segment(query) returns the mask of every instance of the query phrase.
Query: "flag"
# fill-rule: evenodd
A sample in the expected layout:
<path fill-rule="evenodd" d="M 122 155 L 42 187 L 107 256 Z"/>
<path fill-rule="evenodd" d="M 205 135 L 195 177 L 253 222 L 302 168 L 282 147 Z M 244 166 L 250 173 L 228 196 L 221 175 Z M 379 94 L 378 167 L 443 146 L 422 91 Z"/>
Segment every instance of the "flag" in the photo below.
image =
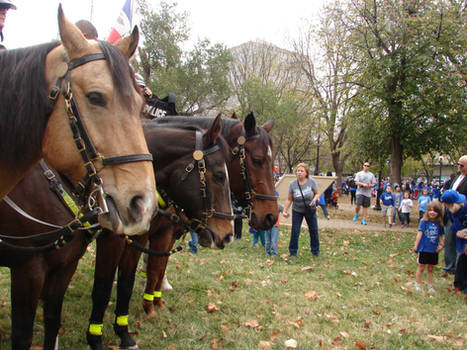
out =
<path fill-rule="evenodd" d="M 110 33 L 107 39 L 108 42 L 113 43 L 117 42 L 120 39 L 126 34 L 130 32 L 132 28 L 133 4 L 133 0 L 125 0 L 124 4 L 117 19 L 116 24 L 112 28 Z"/>

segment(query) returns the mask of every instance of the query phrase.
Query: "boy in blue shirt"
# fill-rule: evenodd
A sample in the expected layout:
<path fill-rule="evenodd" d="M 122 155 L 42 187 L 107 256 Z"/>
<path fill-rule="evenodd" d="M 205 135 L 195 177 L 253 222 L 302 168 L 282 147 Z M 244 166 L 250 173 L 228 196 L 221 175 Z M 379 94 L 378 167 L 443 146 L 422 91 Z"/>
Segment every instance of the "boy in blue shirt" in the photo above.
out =
<path fill-rule="evenodd" d="M 395 197 L 393 193 L 392 192 L 392 185 L 388 184 L 385 191 L 380 196 L 381 206 L 382 210 L 382 215 L 383 217 L 387 217 L 388 222 L 384 224 L 385 228 L 388 224 L 390 229 L 392 226 L 392 222 L 393 212 L 395 205 Z"/>

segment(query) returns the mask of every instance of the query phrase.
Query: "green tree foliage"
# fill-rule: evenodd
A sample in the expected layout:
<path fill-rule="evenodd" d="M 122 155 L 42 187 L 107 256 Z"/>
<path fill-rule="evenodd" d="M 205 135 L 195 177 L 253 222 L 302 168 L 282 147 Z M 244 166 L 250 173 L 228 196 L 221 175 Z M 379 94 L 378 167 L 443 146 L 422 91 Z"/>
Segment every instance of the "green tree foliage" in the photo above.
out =
<path fill-rule="evenodd" d="M 354 148 L 376 160 L 391 158 L 391 180 L 400 182 L 403 159 L 410 157 L 417 159 L 430 152 L 449 153 L 465 144 L 467 124 L 465 64 L 466 52 L 465 9 L 462 1 L 382 0 L 352 0 L 345 12 L 347 14 L 343 24 L 352 34 L 349 44 L 357 69 L 354 79 L 360 86 L 357 101 L 359 108 L 355 114 L 352 135 Z"/>
<path fill-rule="evenodd" d="M 152 11 L 145 0 L 139 0 L 142 15 L 141 28 L 143 38 L 142 45 L 139 49 L 139 60 L 136 64 L 138 71 L 142 72 L 152 91 L 159 96 L 163 96 L 170 92 L 177 94 L 177 110 L 184 114 L 200 114 L 222 106 L 231 94 L 228 78 L 229 66 L 231 59 L 230 51 L 221 44 L 212 44 L 207 40 L 199 40 L 192 50 L 183 49 L 191 35 L 187 23 L 187 14 L 177 12 L 176 4 L 161 2 L 159 11 Z"/>

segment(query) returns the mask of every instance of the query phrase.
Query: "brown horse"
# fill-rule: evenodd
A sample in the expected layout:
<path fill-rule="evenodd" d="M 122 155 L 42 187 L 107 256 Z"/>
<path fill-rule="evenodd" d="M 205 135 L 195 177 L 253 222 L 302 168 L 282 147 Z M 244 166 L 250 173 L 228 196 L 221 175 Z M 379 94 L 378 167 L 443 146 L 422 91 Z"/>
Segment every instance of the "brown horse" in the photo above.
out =
<path fill-rule="evenodd" d="M 233 150 L 232 159 L 228 166 L 231 190 L 244 208 L 250 208 L 250 225 L 258 229 L 270 228 L 276 221 L 278 211 L 273 182 L 272 143 L 269 134 L 273 125 L 272 121 L 267 122 L 261 127 L 257 127 L 253 114 L 248 114 L 243 125 L 239 120 L 223 119 L 222 128 L 224 138 L 228 141 Z M 154 304 L 163 309 L 161 286 L 168 261 L 168 256 L 149 256 L 147 267 L 147 278 L 143 303 L 143 308 L 150 317 L 155 317 Z M 175 242 L 185 229 L 179 225 L 173 225 L 165 220 L 159 224 L 158 234 L 150 236 L 150 247 L 151 251 L 167 252 L 171 250 Z M 211 118 L 194 118 L 174 117 L 158 119 L 158 122 L 163 124 L 172 123 L 192 123 L 205 126 L 213 122 Z M 244 146 L 244 151 L 240 148 Z"/>
<path fill-rule="evenodd" d="M 41 157 L 75 184 L 85 202 L 91 194 L 100 204 L 99 220 L 102 226 L 117 232 L 132 235 L 146 231 L 154 212 L 157 208 L 154 175 L 143 133 L 140 118 L 143 101 L 136 89 L 133 74 L 127 61 L 136 49 L 139 37 L 137 29 L 114 46 L 104 42 L 87 41 L 77 27 L 66 19 L 60 5 L 58 13 L 59 30 L 62 43 L 45 44 L 27 48 L 0 52 L 0 199 L 9 192 L 13 187 Z"/>
<path fill-rule="evenodd" d="M 164 198 L 168 198 L 182 208 L 190 221 L 187 226 L 200 233 L 200 242 L 203 246 L 221 249 L 233 239 L 232 228 L 232 213 L 226 161 L 229 159 L 230 149 L 223 139 L 219 136 L 222 118 L 218 117 L 200 139 L 199 128 L 162 126 L 150 121 L 143 123 L 143 127 L 150 150 L 154 157 L 157 168 L 156 177 L 159 189 L 164 193 Z M 137 266 L 141 251 L 129 246 L 126 240 L 118 238 L 115 234 L 104 233 L 97 240 L 97 252 L 93 291 L 93 306 L 87 336 L 88 343 L 93 350 L 104 349 L 102 343 L 102 324 L 104 315 L 110 296 L 115 273 L 118 266 L 117 299 L 114 330 L 121 339 L 120 349 L 137 349 L 137 345 L 128 333 L 128 310 Z M 159 234 L 157 230 L 161 222 L 165 222 L 165 218 L 160 212 L 152 222 L 148 235 Z M 148 239 L 147 233 L 133 241 L 141 247 L 145 246 Z M 198 163 L 201 158 L 205 161 L 205 165 Z"/>

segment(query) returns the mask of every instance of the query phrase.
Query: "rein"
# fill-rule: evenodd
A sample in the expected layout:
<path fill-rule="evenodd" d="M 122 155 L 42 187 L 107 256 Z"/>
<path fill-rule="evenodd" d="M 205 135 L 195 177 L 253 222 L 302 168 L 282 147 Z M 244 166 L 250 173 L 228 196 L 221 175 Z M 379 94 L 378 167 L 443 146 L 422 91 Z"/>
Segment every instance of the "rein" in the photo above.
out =
<path fill-rule="evenodd" d="M 268 195 L 255 192 L 253 188 L 251 183 L 250 174 L 247 163 L 246 158 L 246 142 L 258 139 L 260 138 L 260 133 L 249 137 L 246 137 L 242 135 L 238 137 L 237 142 L 238 146 L 232 149 L 232 157 L 231 162 L 237 156 L 239 156 L 240 166 L 240 172 L 246 189 L 244 193 L 244 198 L 248 204 L 244 210 L 247 214 L 248 217 L 253 207 L 252 199 L 255 198 L 261 200 L 271 200 L 275 201 L 279 198 L 276 196 Z"/>
<path fill-rule="evenodd" d="M 96 209 L 99 214 L 104 214 L 109 212 L 105 199 L 106 195 L 103 188 L 103 179 L 98 175 L 95 163 L 100 162 L 102 166 L 113 165 L 132 162 L 149 161 L 153 160 L 152 154 L 133 154 L 121 156 L 109 157 L 104 157 L 98 153 L 87 131 L 72 92 L 70 71 L 87 63 L 99 60 L 106 60 L 104 53 L 95 53 L 82 56 L 58 67 L 60 73 L 55 86 L 51 90 L 48 97 L 48 102 L 49 114 L 51 114 L 57 101 L 61 93 L 65 100 L 66 110 L 70 126 L 76 146 L 83 160 L 86 171 L 86 175 L 79 182 L 75 192 L 79 198 L 83 198 L 88 189 L 93 185 L 93 188 L 87 200 L 91 210 Z"/>
<path fill-rule="evenodd" d="M 0 245 L 15 251 L 31 253 L 36 253 L 43 252 L 54 249 L 59 249 L 72 240 L 74 236 L 74 231 L 79 230 L 84 230 L 88 233 L 88 237 L 92 238 L 96 233 L 100 232 L 98 223 L 92 224 L 90 222 L 95 220 L 98 214 L 98 210 L 90 210 L 83 214 L 79 207 L 65 190 L 60 182 L 55 176 L 53 172 L 49 169 L 44 160 L 39 163 L 43 171 L 43 174 L 49 182 L 49 187 L 57 196 L 74 217 L 68 224 L 62 226 L 46 222 L 36 218 L 27 213 L 15 203 L 6 195 L 3 199 L 11 208 L 24 217 L 39 224 L 58 229 L 53 231 L 27 236 L 16 236 L 0 235 Z M 6 242 L 2 239 L 17 241 L 23 241 L 27 240 L 32 242 L 55 239 L 54 242 L 40 246 L 22 246 Z"/>

